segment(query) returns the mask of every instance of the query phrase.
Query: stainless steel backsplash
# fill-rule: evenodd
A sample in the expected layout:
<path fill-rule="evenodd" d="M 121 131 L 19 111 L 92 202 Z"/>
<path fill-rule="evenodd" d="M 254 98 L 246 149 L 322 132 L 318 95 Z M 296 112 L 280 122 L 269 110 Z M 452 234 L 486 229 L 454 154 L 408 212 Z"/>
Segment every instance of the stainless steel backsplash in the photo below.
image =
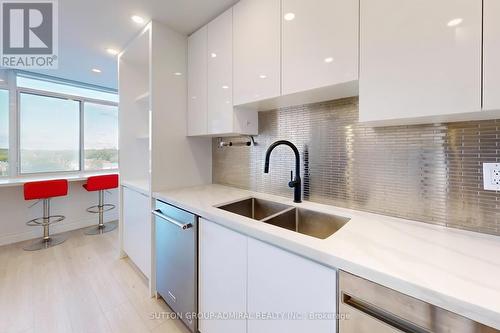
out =
<path fill-rule="evenodd" d="M 301 154 L 301 161 L 304 199 L 312 201 L 479 232 L 500 235 L 500 192 L 483 190 L 482 162 L 499 162 L 500 138 L 500 120 L 374 128 L 358 123 L 358 98 L 340 100 L 285 108 L 259 113 L 259 135 L 255 138 L 257 145 L 250 147 L 232 147 L 218 148 L 218 138 L 213 141 L 213 179 L 216 183 L 293 198 L 293 190 L 287 186 L 294 163 L 293 152 L 287 147 L 279 147 L 272 152 L 269 175 L 263 173 L 265 153 L 268 146 L 276 140 L 287 139 L 296 144 Z M 245 138 L 224 138 L 224 140 L 241 141 Z"/>

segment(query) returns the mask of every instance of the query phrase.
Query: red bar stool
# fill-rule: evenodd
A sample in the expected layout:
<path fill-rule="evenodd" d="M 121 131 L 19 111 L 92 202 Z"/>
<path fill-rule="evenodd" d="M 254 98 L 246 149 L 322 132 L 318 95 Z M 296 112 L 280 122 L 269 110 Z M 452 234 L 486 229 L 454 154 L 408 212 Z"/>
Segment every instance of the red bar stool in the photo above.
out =
<path fill-rule="evenodd" d="M 24 196 L 25 200 L 43 200 L 43 217 L 31 220 L 26 223 L 29 226 L 43 226 L 43 237 L 34 241 L 29 245 L 23 248 L 25 249 L 23 250 L 32 251 L 44 249 L 63 243 L 66 239 L 63 235 L 51 236 L 50 233 L 49 228 L 52 224 L 63 221 L 65 217 L 61 215 L 50 215 L 50 200 L 55 197 L 66 196 L 68 192 L 68 181 L 63 179 L 59 180 L 55 180 L 30 182 L 24 184 Z"/>
<path fill-rule="evenodd" d="M 90 235 L 95 235 L 105 233 L 113 230 L 117 228 L 117 222 L 115 221 L 104 224 L 104 213 L 111 210 L 115 208 L 115 205 L 111 204 L 104 204 L 104 196 L 105 190 L 117 188 L 118 186 L 118 174 L 110 174 L 112 175 L 95 176 L 87 178 L 87 183 L 82 186 L 89 192 L 98 191 L 99 195 L 99 204 L 88 208 L 87 211 L 91 213 L 99 214 L 99 225 L 85 229 L 85 234 Z"/>

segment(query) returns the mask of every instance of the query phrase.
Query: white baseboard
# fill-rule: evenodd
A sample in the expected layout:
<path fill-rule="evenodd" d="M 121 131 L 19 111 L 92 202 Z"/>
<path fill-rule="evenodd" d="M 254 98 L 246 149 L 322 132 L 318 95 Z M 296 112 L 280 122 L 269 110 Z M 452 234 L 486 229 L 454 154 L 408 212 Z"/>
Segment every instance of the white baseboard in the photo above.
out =
<path fill-rule="evenodd" d="M 91 216 L 91 217 L 69 222 L 64 221 L 64 223 L 51 225 L 50 230 L 51 234 L 55 234 L 74 230 L 83 228 L 94 225 L 98 223 L 96 216 Z M 32 231 L 4 235 L 0 235 L 0 246 L 5 245 L 11 244 L 36 238 L 41 237 L 42 227 L 32 227 Z M 105 222 L 113 221 L 118 219 L 118 216 L 105 217 Z"/>

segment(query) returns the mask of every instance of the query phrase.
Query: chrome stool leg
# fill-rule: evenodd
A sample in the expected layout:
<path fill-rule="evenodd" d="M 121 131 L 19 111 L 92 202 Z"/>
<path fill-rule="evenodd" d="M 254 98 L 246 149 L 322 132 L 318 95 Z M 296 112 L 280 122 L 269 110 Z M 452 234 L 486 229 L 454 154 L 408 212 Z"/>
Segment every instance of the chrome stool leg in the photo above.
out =
<path fill-rule="evenodd" d="M 58 245 L 62 243 L 66 240 L 66 237 L 62 235 L 50 236 L 50 224 L 62 221 L 65 218 L 62 216 L 50 216 L 50 199 L 43 199 L 43 217 L 38 219 L 30 220 L 26 225 L 33 226 L 39 225 L 43 226 L 43 237 L 38 239 L 34 241 L 30 244 L 22 248 L 27 251 L 34 251 L 38 250 L 45 249 Z M 51 218 L 55 218 L 55 220 L 51 222 Z"/>
<path fill-rule="evenodd" d="M 99 190 L 99 203 L 97 206 L 93 206 L 87 209 L 88 212 L 93 213 L 97 213 L 99 222 L 97 226 L 93 226 L 86 229 L 84 233 L 87 235 L 96 235 L 106 233 L 116 229 L 118 225 L 117 221 L 110 222 L 108 223 L 104 223 L 104 212 L 111 210 L 115 208 L 115 206 L 110 204 L 104 204 L 104 190 Z M 98 210 L 93 210 L 96 209 Z"/>
<path fill-rule="evenodd" d="M 46 199 L 44 200 L 43 201 L 43 240 L 47 242 L 50 239 L 49 234 L 49 228 L 50 204 L 50 199 Z"/>

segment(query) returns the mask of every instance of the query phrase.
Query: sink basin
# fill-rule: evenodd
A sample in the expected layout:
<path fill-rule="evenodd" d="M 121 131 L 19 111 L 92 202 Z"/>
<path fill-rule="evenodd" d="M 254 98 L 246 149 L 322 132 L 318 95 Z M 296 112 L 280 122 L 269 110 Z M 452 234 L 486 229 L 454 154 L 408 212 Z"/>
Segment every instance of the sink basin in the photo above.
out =
<path fill-rule="evenodd" d="M 261 220 L 269 217 L 275 214 L 283 211 L 290 208 L 290 206 L 270 201 L 255 198 L 251 198 L 220 206 L 217 208 L 234 213 L 243 216 L 257 220 Z"/>
<path fill-rule="evenodd" d="M 350 218 L 334 215 L 322 213 L 301 208 L 291 208 L 286 211 L 276 216 L 261 221 L 263 222 L 320 239 L 326 239 L 337 231 L 350 221 Z"/>
<path fill-rule="evenodd" d="M 346 217 L 323 213 L 302 208 L 294 207 L 279 203 L 255 198 L 250 198 L 217 207 L 229 212 L 257 220 L 262 222 L 289 230 L 321 239 L 325 239 L 332 235 L 345 225 L 351 219 Z"/>

